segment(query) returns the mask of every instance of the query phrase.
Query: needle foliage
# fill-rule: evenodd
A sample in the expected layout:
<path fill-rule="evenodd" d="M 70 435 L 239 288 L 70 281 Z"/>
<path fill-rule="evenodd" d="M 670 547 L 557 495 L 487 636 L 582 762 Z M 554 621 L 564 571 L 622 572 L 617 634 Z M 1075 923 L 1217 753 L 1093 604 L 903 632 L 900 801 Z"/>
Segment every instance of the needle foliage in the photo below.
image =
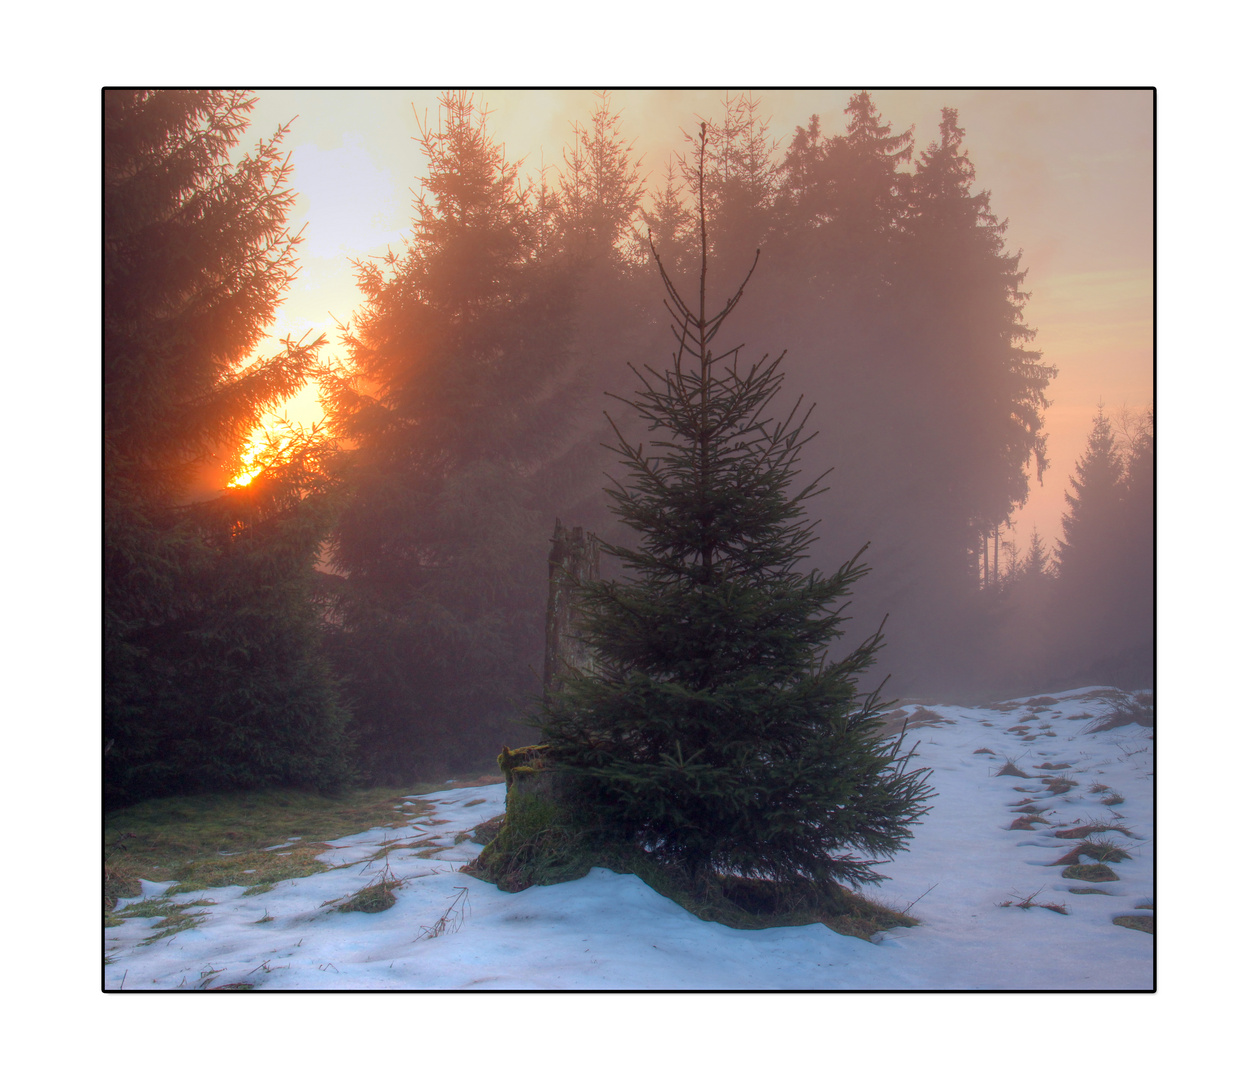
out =
<path fill-rule="evenodd" d="M 616 430 L 626 479 L 609 490 L 615 514 L 640 537 L 637 547 L 606 547 L 626 570 L 624 579 L 593 582 L 583 591 L 584 634 L 598 658 L 595 671 L 574 673 L 544 705 L 541 725 L 566 798 L 599 830 L 699 877 L 717 874 L 815 885 L 877 881 L 876 862 L 904 847 L 929 795 L 924 770 L 910 770 L 896 743 L 881 739 L 877 693 L 861 695 L 856 679 L 870 667 L 883 637 L 877 632 L 840 660 L 827 660 L 827 648 L 841 633 L 843 600 L 868 569 L 858 562 L 864 549 L 829 576 L 803 565 L 814 531 L 804 509 L 819 483 L 797 484 L 808 416 L 796 405 L 775 421 L 770 413 L 784 380 L 781 356 L 740 368 L 737 349 L 714 354 L 713 340 L 739 301 L 748 279 L 719 311 L 709 313 L 706 294 L 707 252 L 703 189 L 698 189 L 701 257 L 697 309 L 687 305 L 657 257 L 678 346 L 669 368 L 637 370 L 641 386 L 630 402 L 653 436 L 647 445 L 633 445 Z"/>

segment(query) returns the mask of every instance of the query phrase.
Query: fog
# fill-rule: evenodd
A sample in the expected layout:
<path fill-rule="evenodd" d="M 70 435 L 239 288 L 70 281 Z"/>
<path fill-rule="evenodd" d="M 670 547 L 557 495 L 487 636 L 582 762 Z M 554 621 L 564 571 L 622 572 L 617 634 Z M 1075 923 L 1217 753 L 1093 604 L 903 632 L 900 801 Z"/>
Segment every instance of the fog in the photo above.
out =
<path fill-rule="evenodd" d="M 323 376 L 280 408 L 291 421 L 323 423 L 336 444 L 329 475 L 340 492 L 325 554 L 324 632 L 371 776 L 403 782 L 434 766 L 473 767 L 506 742 L 528 740 L 518 725 L 539 692 L 548 541 L 556 519 L 632 548 L 637 538 L 611 513 L 605 487 L 623 476 L 612 427 L 650 443 L 630 401 L 642 370 L 667 366 L 674 349 L 659 268 L 694 303 L 703 280 L 710 311 L 719 307 L 755 268 L 715 350 L 736 349 L 740 366 L 784 354 L 785 386 L 769 414 L 783 419 L 797 401 L 811 410 L 799 484 L 826 477 L 807 508 L 816 530 L 807 565 L 830 575 L 860 551 L 869 570 L 853 590 L 836 659 L 883 626 L 886 641 L 867 683 L 893 697 L 985 699 L 1085 682 L 1147 687 L 1152 677 L 1152 94 L 1147 92 L 540 92 L 266 91 L 259 95 L 247 144 L 287 123 L 299 267 L 270 331 L 275 337 L 325 337 Z M 705 203 L 699 214 L 701 130 Z"/>
<path fill-rule="evenodd" d="M 1151 91 L 1087 90 L 917 90 L 871 90 L 882 119 L 898 132 L 914 127 L 916 152 L 936 137 L 941 107 L 957 107 L 978 189 L 990 190 L 994 213 L 1009 222 L 1006 247 L 1022 252 L 1030 295 L 1024 315 L 1047 359 L 1058 368 L 1045 415 L 1050 459 L 1042 485 L 1032 484 L 1027 505 L 1013 514 L 1012 528 L 1024 548 L 1034 528 L 1050 543 L 1059 538 L 1067 479 L 1084 450 L 1096 407 L 1141 409 L 1153 399 L 1153 114 Z M 416 142 L 417 118 L 437 116 L 437 90 L 259 91 L 250 140 L 297 116 L 290 139 L 298 198 L 292 223 L 305 229 L 301 278 L 281 309 L 276 331 L 335 332 L 360 303 L 349 259 L 396 248 L 409 230 L 412 198 L 427 168 Z M 557 177 L 574 123 L 587 121 L 596 98 L 586 90 L 489 90 L 479 95 L 490 111 L 489 127 L 511 160 L 522 160 L 525 177 Z M 683 130 L 693 132 L 698 118 L 721 119 L 723 90 L 616 91 L 611 97 L 649 190 L 661 187 L 668 162 L 684 145 Z M 827 134 L 842 133 L 850 90 L 757 90 L 761 113 L 782 150 L 815 112 Z M 288 407 L 291 415 L 308 419 L 319 412 L 313 388 Z"/>

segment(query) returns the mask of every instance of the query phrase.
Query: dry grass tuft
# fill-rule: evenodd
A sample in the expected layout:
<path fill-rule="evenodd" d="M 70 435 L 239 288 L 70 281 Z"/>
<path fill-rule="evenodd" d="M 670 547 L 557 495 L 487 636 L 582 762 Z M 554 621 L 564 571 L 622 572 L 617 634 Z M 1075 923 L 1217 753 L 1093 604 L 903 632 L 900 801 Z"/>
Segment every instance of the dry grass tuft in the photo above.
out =
<path fill-rule="evenodd" d="M 1107 865 L 1103 863 L 1067 866 L 1061 873 L 1064 878 L 1083 880 L 1092 882 L 1113 881 L 1119 880 L 1119 876 Z"/>
<path fill-rule="evenodd" d="M 995 775 L 1000 776 L 1012 776 L 1027 779 L 1031 778 L 1030 775 L 1021 770 L 1017 765 L 1014 759 L 1007 758 L 1005 764 L 997 771 Z"/>

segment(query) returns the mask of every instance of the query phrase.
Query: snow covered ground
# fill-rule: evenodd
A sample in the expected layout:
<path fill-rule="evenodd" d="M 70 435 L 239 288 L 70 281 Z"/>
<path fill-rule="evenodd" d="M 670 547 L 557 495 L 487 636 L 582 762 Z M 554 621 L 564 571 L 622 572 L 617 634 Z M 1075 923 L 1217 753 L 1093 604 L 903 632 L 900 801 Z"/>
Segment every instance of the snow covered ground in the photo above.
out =
<path fill-rule="evenodd" d="M 1153 935 L 1114 924 L 1115 917 L 1153 915 L 1153 741 L 1150 729 L 1135 725 L 1089 733 L 1113 708 L 1115 691 L 1091 687 L 984 708 L 937 705 L 910 708 L 906 748 L 916 743 L 920 763 L 933 769 L 934 807 L 916 827 L 911 847 L 882 869 L 889 879 L 865 893 L 892 906 L 911 908 L 921 925 L 886 932 L 874 943 L 836 934 L 821 925 L 748 931 L 703 922 L 632 877 L 597 868 L 582 880 L 510 894 L 456 871 L 481 849 L 465 833 L 503 810 L 503 785 L 455 789 L 412 799 L 413 820 L 403 828 L 370 830 L 335 842 L 321 857 L 335 868 L 249 897 L 240 885 L 174 897 L 204 919 L 193 927 L 152 941 L 156 918 L 132 918 L 105 930 L 105 989 L 211 988 L 246 983 L 258 989 L 790 989 L 933 989 L 1144 990 L 1153 988 Z M 1110 864 L 1118 880 L 1094 882 L 1064 877 L 1060 859 L 1088 840 L 1117 842 L 1130 857 Z M 400 881 L 393 907 L 375 914 L 338 911 L 338 902 L 387 874 Z M 120 908 L 163 893 L 173 882 L 144 882 L 144 897 L 121 900 Z M 1092 836 L 1058 837 L 1056 833 L 1090 826 Z M 1027 776 L 998 775 L 1009 759 Z M 424 847 L 394 848 L 381 858 L 383 848 L 421 839 Z M 1044 818 L 1012 827 L 1021 816 Z M 1097 862 L 1079 853 L 1079 867 Z"/>

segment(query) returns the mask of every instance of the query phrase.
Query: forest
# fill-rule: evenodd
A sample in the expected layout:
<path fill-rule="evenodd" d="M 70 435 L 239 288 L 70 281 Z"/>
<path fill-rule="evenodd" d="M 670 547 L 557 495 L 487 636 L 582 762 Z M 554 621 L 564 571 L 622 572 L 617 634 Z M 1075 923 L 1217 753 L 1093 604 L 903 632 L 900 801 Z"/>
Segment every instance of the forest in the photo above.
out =
<path fill-rule="evenodd" d="M 772 142 L 753 95 L 730 95 L 703 128 L 682 115 L 674 164 L 663 177 L 645 177 L 611 95 L 597 95 L 553 174 L 531 175 L 512 161 L 475 96 L 449 91 L 416 141 L 422 163 L 410 233 L 396 251 L 355 260 L 359 305 L 336 341 L 265 337 L 301 266 L 285 128 L 264 134 L 250 129 L 251 94 L 235 91 L 105 89 L 103 96 L 103 775 L 107 808 L 172 794 L 286 786 L 328 791 L 490 770 L 501 748 L 537 741 L 536 724 L 571 734 L 558 706 L 541 706 L 548 546 L 557 519 L 604 541 L 605 599 L 656 573 L 639 536 L 659 538 L 669 521 L 625 503 L 625 492 L 655 481 L 649 460 L 658 422 L 640 406 L 644 373 L 665 372 L 690 330 L 721 312 L 721 333 L 784 441 L 761 503 L 734 468 L 723 493 L 727 512 L 785 514 L 806 503 L 811 532 L 780 532 L 779 563 L 792 567 L 791 588 L 814 588 L 795 667 L 838 665 L 841 691 L 980 701 L 1071 686 L 1151 687 L 1154 673 L 1154 412 L 1100 409 L 1069 482 L 1060 543 L 1008 541 L 1010 521 L 1049 461 L 1045 419 L 1056 369 L 1024 318 L 1027 273 L 968 157 L 960 114 L 945 107 L 929 135 L 892 130 L 868 92 L 851 94 L 842 131 L 804 117 L 788 143 Z M 194 498 L 207 458 L 241 461 L 260 429 L 268 434 L 249 481 Z M 267 423 L 277 407 L 315 380 L 325 416 L 317 425 Z M 710 310 L 678 328 L 678 304 L 698 295 Z M 609 657 L 628 637 L 623 628 L 600 639 Z"/>

